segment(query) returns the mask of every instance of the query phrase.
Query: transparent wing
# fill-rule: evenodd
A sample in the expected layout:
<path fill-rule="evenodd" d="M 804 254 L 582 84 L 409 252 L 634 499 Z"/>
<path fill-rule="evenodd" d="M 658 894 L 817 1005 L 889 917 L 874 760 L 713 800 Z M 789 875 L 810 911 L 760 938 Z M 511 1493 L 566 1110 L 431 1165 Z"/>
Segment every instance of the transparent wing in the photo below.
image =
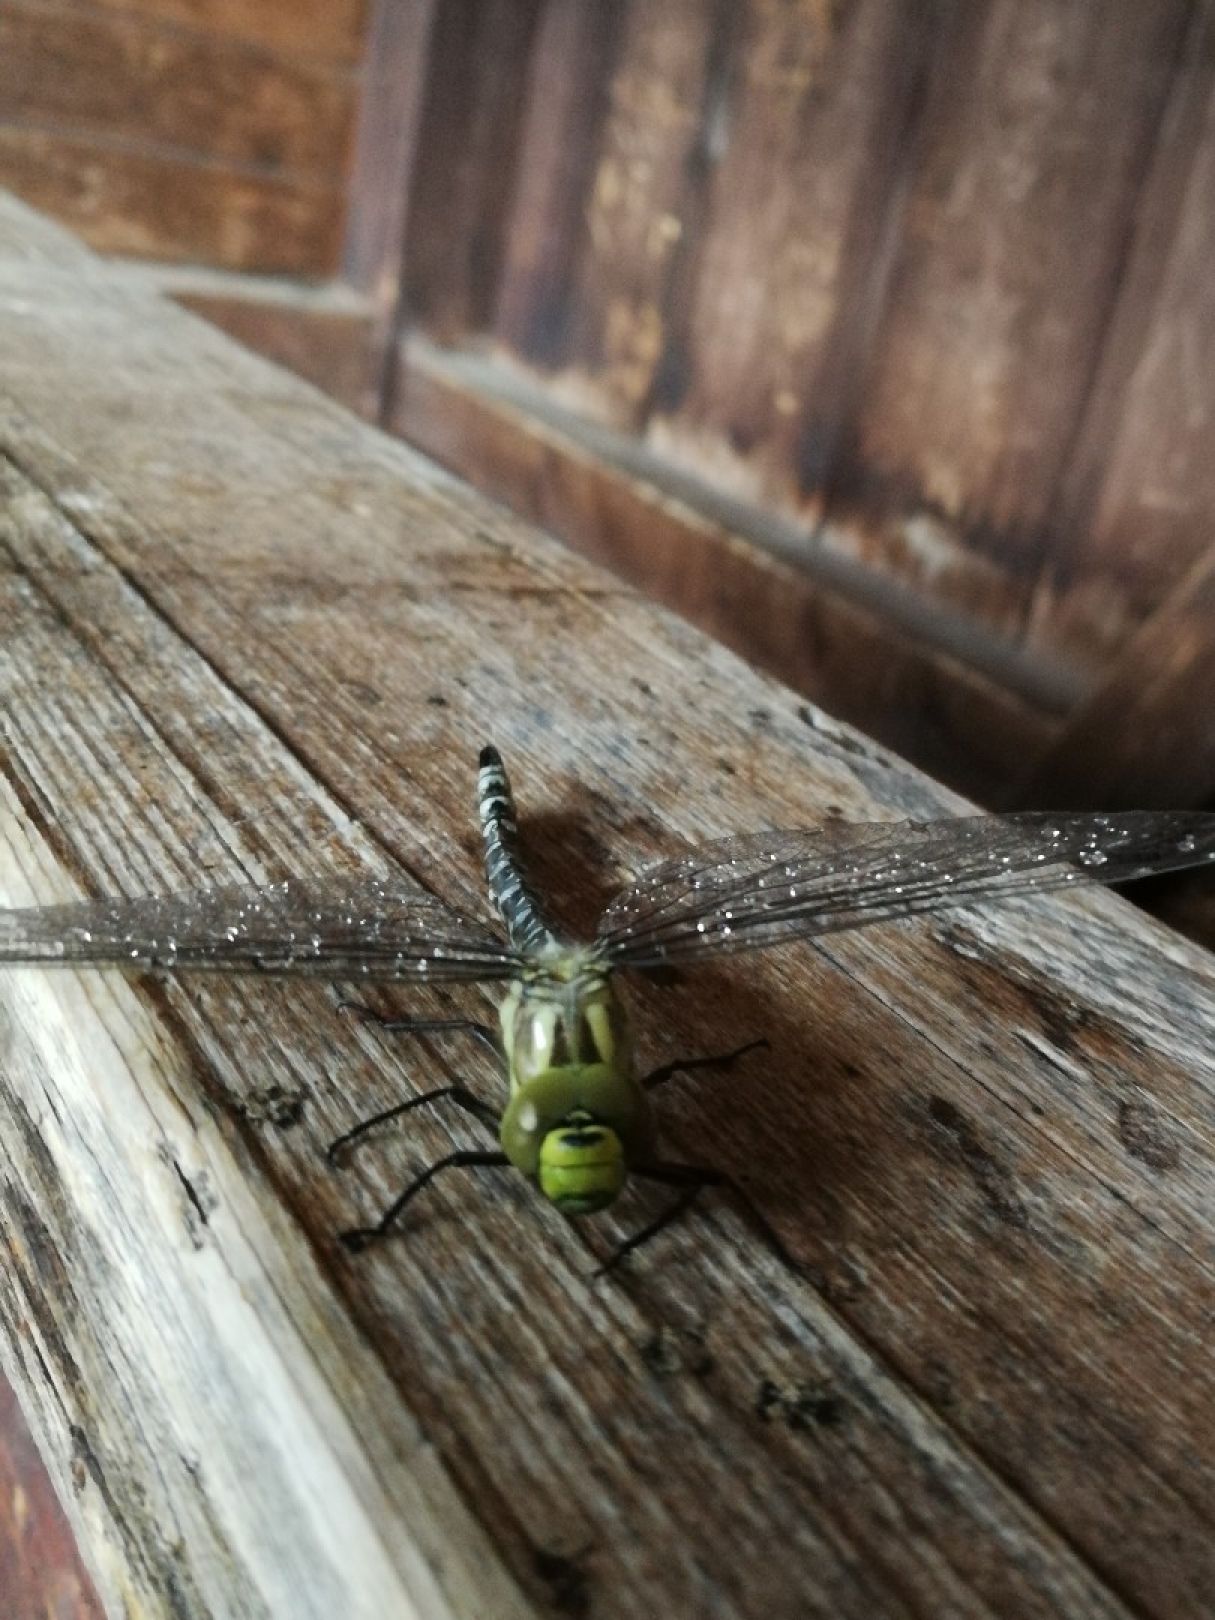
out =
<path fill-rule="evenodd" d="M 313 887 L 293 880 L 262 888 L 216 888 L 160 897 L 106 900 L 48 908 L 0 911 L 0 963 L 121 965 L 129 968 L 400 980 L 490 980 L 511 977 L 521 966 L 517 955 L 479 923 L 464 918 L 431 895 L 383 880 Z"/>
<path fill-rule="evenodd" d="M 742 836 L 703 846 L 648 870 L 614 899 L 600 922 L 599 940 L 607 961 L 614 966 L 647 967 L 758 948 L 977 900 L 1049 890 L 1083 882 L 1113 883 L 1215 860 L 1215 813 L 1132 812 L 1096 815 L 1020 814 L 938 820 L 827 825 L 820 829 Z"/>

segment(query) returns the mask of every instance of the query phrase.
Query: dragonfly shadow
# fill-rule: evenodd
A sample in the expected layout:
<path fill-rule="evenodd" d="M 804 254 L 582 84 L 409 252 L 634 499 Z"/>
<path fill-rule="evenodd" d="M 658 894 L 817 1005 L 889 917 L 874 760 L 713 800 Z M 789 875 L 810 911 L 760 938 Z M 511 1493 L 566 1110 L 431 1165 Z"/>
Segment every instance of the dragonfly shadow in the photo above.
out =
<path fill-rule="evenodd" d="M 592 939 L 603 911 L 621 884 L 612 854 L 596 829 L 590 807 L 582 814 L 576 806 L 531 814 L 519 830 L 523 861 L 545 911 L 558 931 L 574 939 Z"/>
<path fill-rule="evenodd" d="M 867 1050 L 862 1024 L 858 1027 L 855 987 L 823 959 L 802 956 L 790 974 L 777 962 L 744 957 L 679 973 L 677 984 L 653 985 L 630 975 L 627 994 L 635 1010 L 644 1071 L 658 1063 L 729 1049 L 760 1036 L 769 1043 L 725 1071 L 699 1071 L 673 1078 L 654 1094 L 666 1155 L 726 1172 L 780 1233 L 790 1250 L 808 1262 L 826 1264 L 846 1229 L 850 1187 L 869 1175 L 874 1153 L 873 1093 L 883 1090 L 888 1056 Z"/>

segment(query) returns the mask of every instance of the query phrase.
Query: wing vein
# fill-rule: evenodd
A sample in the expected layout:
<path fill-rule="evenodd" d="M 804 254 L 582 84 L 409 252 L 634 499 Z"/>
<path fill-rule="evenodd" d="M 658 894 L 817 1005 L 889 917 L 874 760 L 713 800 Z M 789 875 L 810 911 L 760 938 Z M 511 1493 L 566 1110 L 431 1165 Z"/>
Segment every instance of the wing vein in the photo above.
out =
<path fill-rule="evenodd" d="M 894 920 L 971 901 L 1044 892 L 1078 884 L 1119 882 L 1215 859 L 1215 815 L 1201 812 L 1135 812 L 1087 815 L 1037 813 L 955 818 L 929 822 L 839 823 L 818 829 L 748 835 L 709 844 L 652 868 L 613 900 L 599 926 L 600 945 L 611 965 L 646 967 L 753 949 L 884 920 Z"/>

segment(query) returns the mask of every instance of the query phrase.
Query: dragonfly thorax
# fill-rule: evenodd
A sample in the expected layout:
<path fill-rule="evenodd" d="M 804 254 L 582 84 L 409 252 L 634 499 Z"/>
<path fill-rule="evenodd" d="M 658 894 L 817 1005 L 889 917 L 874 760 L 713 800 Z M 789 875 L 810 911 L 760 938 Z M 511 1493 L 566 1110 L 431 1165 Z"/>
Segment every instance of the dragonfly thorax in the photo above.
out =
<path fill-rule="evenodd" d="M 526 975 L 513 982 L 501 1005 L 499 1015 L 512 1086 L 522 1085 L 538 1074 L 575 1064 L 632 1065 L 627 1021 L 606 971 L 586 950 L 568 949 L 538 958 Z"/>
<path fill-rule="evenodd" d="M 510 1071 L 511 1096 L 501 1123 L 501 1143 L 511 1162 L 535 1180 L 546 1197 L 568 1215 L 598 1210 L 618 1196 L 630 1166 L 650 1154 L 652 1133 L 646 1096 L 634 1077 L 630 1026 L 607 972 L 584 952 L 570 952 L 536 967 L 512 985 L 499 1009 L 504 1047 Z"/>

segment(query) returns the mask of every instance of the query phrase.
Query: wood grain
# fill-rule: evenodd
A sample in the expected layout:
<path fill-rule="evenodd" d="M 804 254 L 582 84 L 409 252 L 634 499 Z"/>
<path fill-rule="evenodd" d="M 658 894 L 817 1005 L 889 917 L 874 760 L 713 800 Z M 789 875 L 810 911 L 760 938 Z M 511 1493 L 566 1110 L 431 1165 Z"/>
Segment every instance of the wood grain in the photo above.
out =
<path fill-rule="evenodd" d="M 853 454 L 835 477 L 839 519 L 855 510 L 857 551 L 876 564 L 930 580 L 934 597 L 966 605 L 996 628 L 1016 623 L 1042 561 L 1039 538 L 1081 411 L 1117 290 L 1120 260 L 1192 8 L 1185 3 L 1119 8 L 1116 18 L 1099 2 L 1062 6 L 1051 0 L 989 0 L 958 8 L 953 29 L 935 60 L 915 179 L 909 193 L 882 326 L 850 436 Z M 971 551 L 999 565 L 987 577 L 969 564 Z"/>
<path fill-rule="evenodd" d="M 101 252 L 179 262 L 196 261 L 237 270 L 324 276 L 336 269 L 342 204 L 340 189 L 335 183 L 246 173 L 226 167 L 180 163 L 174 157 L 107 146 L 61 134 L 0 127 L 0 183 L 74 228 Z"/>
<path fill-rule="evenodd" d="M 942 619 L 873 592 L 870 581 L 830 566 L 819 567 L 820 548 L 808 548 L 804 532 L 780 525 L 757 508 L 721 502 L 710 487 L 672 478 L 669 467 L 613 436 L 590 431 L 498 367 L 440 351 L 416 336 L 402 347 L 391 427 L 445 465 L 680 614 L 760 667 L 986 803 L 1007 793 L 1010 759 L 1026 767 L 1046 754 L 1064 721 L 1041 677 L 1024 694 L 1013 691 L 1014 671 L 995 664 L 983 673 L 974 667 L 972 646 L 950 652 Z"/>
<path fill-rule="evenodd" d="M 342 275 L 354 290 L 371 301 L 374 318 L 372 343 L 361 403 L 363 414 L 380 419 L 386 411 L 396 333 L 402 319 L 401 288 L 414 168 L 438 0 L 422 0 L 405 7 L 392 0 L 368 0 L 367 34 L 359 108 L 343 236 Z"/>
<path fill-rule="evenodd" d="M 155 25 L 167 23 L 203 34 L 248 42 L 301 57 L 318 57 L 334 61 L 356 62 L 360 55 L 365 7 L 364 0 L 58 0 L 82 15 L 101 11 Z"/>
<path fill-rule="evenodd" d="M 710 1048 L 763 1029 L 773 1047 L 746 1077 L 674 1093 L 663 1115 L 673 1150 L 734 1170 L 806 1268 L 788 1275 L 729 1204 L 713 1202 L 612 1283 L 586 1280 L 616 1222 L 574 1228 L 545 1214 L 521 1183 L 444 1187 L 402 1241 L 355 1260 L 336 1249 L 334 1229 L 377 1208 L 414 1162 L 452 1140 L 440 1117 L 384 1138 L 341 1178 L 322 1167 L 321 1145 L 358 1114 L 467 1059 L 451 1047 L 406 1052 L 333 1015 L 325 995 L 303 987 L 9 973 L 3 983 L 1 1347 L 62 1479 L 109 1604 L 156 1617 L 463 1615 L 978 1616 L 1195 1617 L 1209 1612 L 1214 1374 L 1205 1341 L 1213 1294 L 1215 966 L 1116 898 L 1097 894 L 872 931 L 635 994 L 644 1054 Z M 216 334 L 122 283 L 13 206 L 0 211 L 0 312 L 2 399 L 0 887 L 7 901 L 397 861 L 454 902 L 479 904 L 467 762 L 490 730 L 514 764 L 538 872 L 566 924 L 586 922 L 621 869 L 704 834 L 818 818 L 941 813 L 958 801 L 588 565 Z"/>
<path fill-rule="evenodd" d="M 921 84 L 949 9 L 935 4 L 913 8 L 878 0 L 845 6 L 808 0 L 793 6 L 740 6 L 718 68 L 714 103 L 707 111 L 703 218 L 681 220 L 682 278 L 664 304 L 666 343 L 646 434 L 682 461 L 776 509 L 792 512 L 816 508 L 836 460 L 837 440 L 852 418 L 883 301 L 902 195 L 913 171 Z"/>
<path fill-rule="evenodd" d="M 400 6 L 393 0 L 370 0 L 359 116 L 350 188 L 350 205 L 346 228 L 343 271 L 353 288 L 376 299 L 377 304 L 395 317 L 402 268 L 403 240 L 435 11 L 434 3 Z"/>
<path fill-rule="evenodd" d="M 569 354 L 569 321 L 573 306 L 576 268 L 586 232 L 585 199 L 600 141 L 625 7 L 587 7 L 578 0 L 549 0 L 539 21 L 528 67 L 528 95 L 522 118 L 513 177 L 513 199 L 509 229 L 505 232 L 493 314 L 493 334 L 505 347 L 545 370 L 557 367 Z"/>
<path fill-rule="evenodd" d="M 410 187 L 410 246 L 405 258 L 402 294 L 409 320 L 421 323 L 440 340 L 453 340 L 489 324 L 512 201 L 519 127 L 527 89 L 527 63 L 541 7 L 539 0 L 449 0 L 438 9 L 431 40 L 431 66 Z"/>
<path fill-rule="evenodd" d="M 344 173 L 355 86 L 350 70 L 323 63 L 283 60 L 260 48 L 169 28 L 152 29 L 137 19 L 45 5 L 39 0 L 12 0 L 0 13 L 0 107 L 6 124 L 125 144 L 140 150 L 247 166 L 263 173 L 339 179 Z"/>
<path fill-rule="evenodd" d="M 718 59 L 716 46 L 730 9 L 711 0 L 673 0 L 659 7 L 628 3 L 612 39 L 605 102 L 599 111 L 598 145 L 584 191 L 585 228 L 573 272 L 568 348 L 563 365 L 563 392 L 618 428 L 642 426 L 667 341 L 663 316 L 678 267 L 685 209 L 693 209 L 703 184 L 705 127 Z"/>
<path fill-rule="evenodd" d="M 1215 6 L 1195 6 L 1190 38 L 1172 92 L 1151 168 L 1138 200 L 1126 268 L 1077 439 L 1042 539 L 1044 566 L 1029 627 L 1032 646 L 1066 645 L 1108 675 L 1132 636 L 1176 592 L 1210 545 L 1215 496 L 1215 458 L 1210 454 L 1215 417 L 1215 288 L 1208 270 L 1215 247 L 1215 58 Z"/>
<path fill-rule="evenodd" d="M 912 9 L 894 0 L 770 0 L 493 6 L 454 3 L 375 11 L 347 265 L 382 313 L 373 381 L 391 418 L 395 343 L 414 335 L 526 367 L 551 405 L 634 438 L 637 449 L 784 528 L 801 523 L 807 569 L 835 563 L 871 574 L 874 594 L 915 600 L 921 625 L 938 615 L 944 658 L 969 645 L 980 684 L 994 668 L 1038 664 L 1046 730 L 1062 707 L 1094 694 L 1128 642 L 1201 556 L 1209 510 L 1209 281 L 1215 6 L 1201 0 L 1111 9 L 1095 0 L 940 0 Z M 469 447 L 459 465 L 477 477 Z"/>

